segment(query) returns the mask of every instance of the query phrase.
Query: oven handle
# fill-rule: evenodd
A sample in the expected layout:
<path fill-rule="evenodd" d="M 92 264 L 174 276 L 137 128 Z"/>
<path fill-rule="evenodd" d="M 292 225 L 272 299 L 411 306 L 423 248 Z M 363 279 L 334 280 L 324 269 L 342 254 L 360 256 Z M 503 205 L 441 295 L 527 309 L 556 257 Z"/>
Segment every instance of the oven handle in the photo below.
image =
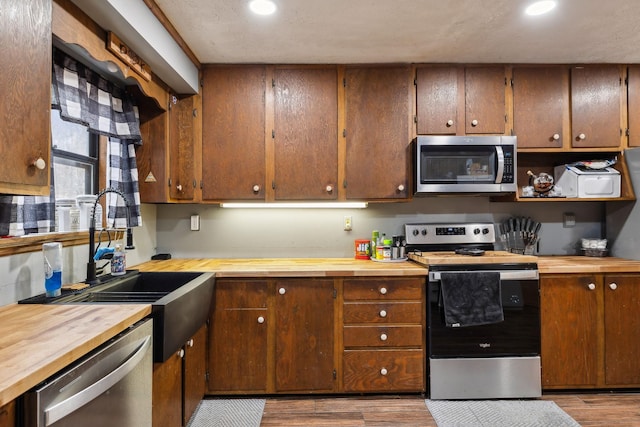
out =
<path fill-rule="evenodd" d="M 503 281 L 526 280 L 539 280 L 539 270 L 515 270 L 513 271 L 498 271 L 500 274 L 500 280 Z M 436 282 L 441 280 L 441 272 L 429 272 L 429 282 Z"/>
<path fill-rule="evenodd" d="M 151 345 L 151 336 L 147 335 L 142 341 L 135 353 L 125 360 L 115 369 L 96 382 L 63 401 L 45 410 L 45 426 L 50 426 L 93 400 L 104 393 L 117 383 L 132 371 L 145 356 Z"/>
<path fill-rule="evenodd" d="M 503 150 L 501 146 L 495 146 L 497 157 L 497 169 L 496 174 L 495 183 L 502 183 L 503 179 L 504 171 L 504 163 L 505 163 Z"/>

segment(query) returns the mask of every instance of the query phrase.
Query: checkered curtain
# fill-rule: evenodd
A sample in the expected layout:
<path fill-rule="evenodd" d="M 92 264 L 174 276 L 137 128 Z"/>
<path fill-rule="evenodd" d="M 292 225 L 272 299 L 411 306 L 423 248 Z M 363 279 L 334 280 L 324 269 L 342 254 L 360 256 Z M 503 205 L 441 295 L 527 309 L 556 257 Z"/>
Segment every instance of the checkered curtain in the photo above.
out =
<path fill-rule="evenodd" d="M 125 90 L 113 84 L 60 51 L 54 49 L 54 56 L 52 90 L 52 107 L 60 110 L 62 119 L 79 123 L 88 127 L 90 131 L 110 137 L 107 164 L 108 172 L 108 186 L 119 190 L 126 195 L 130 210 L 131 221 L 130 226 L 141 226 L 140 201 L 135 153 L 135 145 L 141 144 L 138 111 L 131 98 Z M 114 193 L 107 193 L 107 226 L 121 228 L 126 227 L 126 212 L 124 201 Z"/>

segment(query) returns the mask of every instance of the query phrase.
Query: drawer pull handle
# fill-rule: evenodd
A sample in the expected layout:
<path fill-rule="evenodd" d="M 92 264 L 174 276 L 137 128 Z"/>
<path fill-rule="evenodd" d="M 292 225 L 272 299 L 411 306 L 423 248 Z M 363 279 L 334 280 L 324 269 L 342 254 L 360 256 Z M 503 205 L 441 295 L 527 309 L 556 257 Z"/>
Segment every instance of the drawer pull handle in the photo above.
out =
<path fill-rule="evenodd" d="M 471 125 L 474 127 L 476 127 L 478 124 L 479 123 L 478 120 L 475 119 L 471 121 Z"/>
<path fill-rule="evenodd" d="M 387 314 L 386 310 L 381 310 L 379 313 L 380 317 L 384 318 L 388 315 Z"/>
<path fill-rule="evenodd" d="M 384 376 L 385 376 L 389 373 L 388 372 L 386 368 L 382 368 L 380 371 L 380 374 Z"/>
<path fill-rule="evenodd" d="M 379 293 L 383 295 L 387 294 L 387 288 L 383 287 L 381 288 L 380 289 Z"/>
<path fill-rule="evenodd" d="M 382 341 L 386 341 L 388 337 L 387 334 L 383 333 L 380 336 L 380 340 Z"/>
<path fill-rule="evenodd" d="M 257 319 L 257 321 L 259 324 L 263 324 L 265 320 L 263 316 L 259 316 Z"/>
<path fill-rule="evenodd" d="M 280 295 L 284 295 L 286 293 L 286 289 L 284 288 L 279 288 L 279 291 L 278 291 Z"/>
<path fill-rule="evenodd" d="M 611 290 L 615 290 L 617 289 L 617 285 L 614 281 L 613 283 L 610 283 L 609 286 Z"/>
<path fill-rule="evenodd" d="M 588 283 L 588 289 L 590 290 L 594 290 L 596 289 L 596 285 L 594 283 L 590 283 L 589 285 Z"/>
<path fill-rule="evenodd" d="M 454 122 L 453 120 L 449 119 L 446 124 L 447 127 L 449 127 L 453 126 Z"/>

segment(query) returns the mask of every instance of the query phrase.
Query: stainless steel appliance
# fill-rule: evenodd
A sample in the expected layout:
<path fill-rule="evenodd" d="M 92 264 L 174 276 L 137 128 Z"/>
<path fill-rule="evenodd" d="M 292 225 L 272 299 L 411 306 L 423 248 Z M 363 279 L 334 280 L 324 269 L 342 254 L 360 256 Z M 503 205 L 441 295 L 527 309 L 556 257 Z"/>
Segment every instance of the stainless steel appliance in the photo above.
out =
<path fill-rule="evenodd" d="M 450 261 L 429 265 L 427 300 L 427 329 L 429 392 L 431 399 L 533 398 L 541 395 L 539 275 L 536 262 L 495 262 L 496 256 L 481 258 L 486 250 L 491 250 L 495 241 L 494 224 L 406 224 L 407 251 L 453 251 L 470 254 L 444 257 Z M 479 255 L 471 262 L 468 255 Z"/>
<path fill-rule="evenodd" d="M 144 320 L 115 337 L 68 368 L 26 393 L 24 399 L 24 410 L 25 426 L 30 427 L 54 426 L 59 427 L 113 427 L 143 427 L 152 425 L 152 320 Z"/>
<path fill-rule="evenodd" d="M 418 136 L 414 142 L 414 188 L 417 195 L 423 194 L 446 193 L 508 193 L 517 191 L 516 174 L 516 151 L 517 140 L 515 136 L 451 136 L 438 135 L 434 136 Z"/>

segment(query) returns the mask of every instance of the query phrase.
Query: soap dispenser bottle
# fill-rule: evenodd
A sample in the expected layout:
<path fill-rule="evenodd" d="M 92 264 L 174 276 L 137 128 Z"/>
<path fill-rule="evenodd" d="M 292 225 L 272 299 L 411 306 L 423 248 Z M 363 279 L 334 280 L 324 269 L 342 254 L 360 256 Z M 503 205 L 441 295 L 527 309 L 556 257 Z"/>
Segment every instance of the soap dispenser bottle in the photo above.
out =
<path fill-rule="evenodd" d="M 115 245 L 115 249 L 111 261 L 111 275 L 118 276 L 116 275 L 121 275 L 125 274 L 126 270 L 126 260 L 125 253 L 123 249 L 122 244 L 119 243 Z"/>

